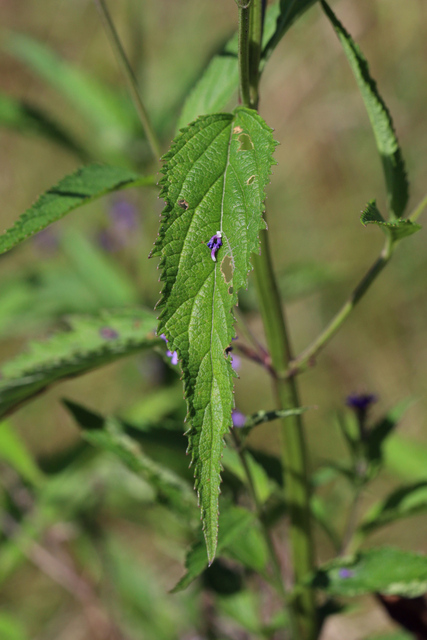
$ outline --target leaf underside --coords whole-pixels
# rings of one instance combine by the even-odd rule
[[[69,320],[70,330],[53,335],[49,340],[31,343],[29,350],[2,364],[0,371],[0,416],[10,413],[12,409],[19,407],[22,402],[36,395],[57,381],[78,375],[146,348],[152,347],[162,342],[154,334],[156,321],[154,315],[148,311],[140,309],[104,313],[97,317],[74,317]]]
[[[395,219],[391,221],[385,221],[377,207],[375,200],[371,200],[367,205],[363,211],[360,219],[363,225],[374,224],[381,228],[385,233],[390,235],[394,241],[399,240],[414,234],[422,228],[420,224],[414,223],[410,220],[405,218]]]
[[[180,133],[165,157],[162,197],[166,200],[159,235],[152,254],[161,256],[160,264],[164,286],[161,299],[158,333],[166,336],[171,350],[176,351],[182,364],[185,392],[191,426],[188,432],[189,448],[194,466],[195,484],[199,497],[209,560],[213,560],[216,547],[218,523],[218,504],[223,437],[231,425],[231,413],[233,405],[233,373],[229,356],[225,352],[234,335],[232,309],[237,300],[237,291],[247,283],[251,253],[259,250],[258,231],[266,225],[262,219],[264,188],[269,180],[275,143],[270,129],[255,112],[244,108],[237,108],[234,112],[201,117]],[[218,232],[222,232],[222,244],[214,261],[207,243]]]
[[[404,162],[394,129],[392,119],[389,111],[379,92],[375,81],[370,74],[368,64],[360,49],[343,26],[325,1],[321,0],[321,4],[327,16],[336,32],[341,43],[362,95],[375,137],[378,150],[382,162],[388,198],[388,206],[391,218],[399,218],[403,215],[409,196],[409,187]]]
[[[13,226],[0,236],[0,254],[9,250],[29,237],[34,235],[73,210],[109,193],[120,189],[147,184],[153,184],[153,179],[149,177],[142,177],[126,169],[98,164],[91,164],[83,167],[63,179],[56,185],[40,196],[36,202],[17,220]]]

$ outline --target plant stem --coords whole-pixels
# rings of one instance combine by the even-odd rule
[[[370,268],[351,294],[347,300],[320,335],[299,355],[290,362],[289,370],[284,374],[290,377],[305,370],[312,365],[316,357],[336,333],[346,319],[377,277],[388,263],[392,255],[394,248],[397,243],[388,238],[379,257]]]
[[[250,93],[249,51],[249,37],[250,15],[250,8],[249,3],[243,6],[239,5],[238,43],[239,53],[238,62],[239,60],[239,88],[240,98],[243,105],[249,107],[251,106]]]
[[[160,146],[147,112],[139,92],[137,81],[116,30],[107,6],[105,0],[94,0],[100,12],[106,33],[115,54],[127,80],[132,98],[153,155],[156,160],[159,160],[161,155]]]
[[[290,516],[290,544],[295,580],[298,586],[298,591],[292,602],[293,618],[296,622],[297,634],[294,634],[294,640],[314,640],[317,635],[316,607],[313,590],[303,584],[303,580],[309,576],[314,567],[314,558],[310,512],[310,494],[308,478],[306,453],[302,420],[301,415],[294,415],[282,421],[281,434],[281,454],[286,498]],[[291,350],[279,292],[271,260],[269,244],[267,233],[264,229],[260,234],[261,244],[261,254],[253,259],[254,273],[260,308],[273,367],[277,374],[274,383],[278,409],[292,409],[300,406],[296,382],[294,378],[285,378],[291,356]],[[258,83],[259,74],[249,67],[249,54],[248,31],[251,23],[251,38],[258,38],[257,45],[261,48],[262,22],[262,13],[259,9],[260,3],[254,0],[247,15],[246,10],[239,6],[239,58],[240,92],[242,103],[248,107],[252,107],[250,91],[251,81],[250,70],[253,74],[252,82]],[[258,26],[253,25],[254,20],[258,20]]]
[[[262,39],[263,23],[263,4],[262,0],[252,0],[250,20],[249,55],[248,59],[249,69],[249,80],[250,106],[255,109],[258,109],[259,95],[258,89],[260,72],[259,68],[260,66]]]
[[[281,456],[283,468],[285,495],[290,517],[290,542],[295,580],[298,585],[298,592],[293,603],[294,613],[297,620],[299,635],[296,640],[311,640],[316,637],[317,632],[316,609],[313,591],[301,583],[314,569],[314,554],[311,530],[310,502],[310,492],[308,478],[306,449],[301,415],[295,415],[281,421]],[[278,288],[272,265],[267,231],[263,230],[261,234],[261,254],[254,257],[254,273],[260,308],[273,367],[277,374],[274,384],[278,408],[291,409],[300,406],[296,380],[283,376],[288,368],[291,357],[290,345]]]

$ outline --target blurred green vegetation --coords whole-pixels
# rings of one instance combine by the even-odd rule
[[[257,616],[248,590],[228,598],[211,590],[167,594],[182,575],[185,549],[192,537],[188,525],[154,502],[150,487],[110,455],[99,455],[81,441],[78,430],[60,400],[65,397],[104,415],[116,415],[139,427],[165,419],[182,423],[186,411],[177,373],[155,353],[133,357],[60,385],[18,411],[4,427],[23,441],[18,464],[0,456],[1,500],[7,515],[13,502],[16,518],[4,518],[0,566],[0,637],[6,640],[83,640],[91,638],[192,639],[209,636],[214,601],[219,612],[220,638],[233,637],[236,621],[246,616],[248,633],[259,633],[264,611]],[[373,197],[384,210],[383,176],[363,103],[336,37],[317,6],[292,28],[272,56],[262,78],[260,111],[280,142],[266,204],[274,259],[281,280],[296,354],[316,336],[380,251],[383,237],[377,229],[360,225],[359,213]],[[126,88],[93,3],[88,0],[3,0],[0,70],[2,93],[39,109],[76,143],[69,148],[37,134],[1,129],[1,228],[9,227],[40,193],[82,164],[81,157],[142,168],[150,154],[126,94]],[[399,438],[387,448],[388,472],[377,479],[363,501],[364,508],[391,491],[400,477],[413,482],[427,477],[423,456],[417,465],[409,447],[417,442],[426,446],[427,308],[425,285],[427,257],[423,232],[404,242],[383,274],[311,370],[301,377],[302,404],[318,407],[305,415],[312,466],[316,470],[326,458],[344,456],[334,417],[350,392],[365,391],[378,395],[374,419],[405,398],[414,399],[398,427]],[[155,263],[147,258],[156,235],[161,204],[154,189],[136,189],[92,203],[0,259],[0,360],[20,352],[28,340],[48,336],[67,314],[90,312],[136,302],[152,308],[158,300],[160,287]],[[212,2],[122,0],[110,5],[140,84],[149,111],[166,150],[172,139],[182,102],[213,53],[219,50],[236,26],[236,6],[232,0]],[[427,140],[425,121],[427,97],[425,20],[427,9],[423,2],[340,0],[333,6],[363,50],[393,116],[411,181],[410,211],[425,196]],[[101,135],[99,107],[95,97],[79,105],[83,85],[61,70],[62,85],[34,71],[35,52],[14,54],[14,32],[35,39],[84,75],[89,93],[100,84],[98,100],[109,99],[130,115],[124,131],[107,121],[109,136]],[[245,415],[274,406],[268,376],[254,363],[243,359],[236,384],[236,405]],[[417,515],[410,527],[402,521],[375,533],[372,540],[427,552],[425,537],[426,515]],[[322,488],[322,498],[331,504],[330,520],[340,528],[350,495],[346,483],[331,483]],[[346,623],[338,616],[325,628],[325,638],[360,638],[360,615],[353,614]],[[258,427],[251,436],[251,446],[272,454],[278,449],[274,423]],[[264,341],[251,285],[241,303],[247,323],[259,340]],[[186,474],[185,439],[175,453],[165,453],[157,443],[150,444],[155,458],[176,458],[177,473]],[[386,618],[365,613],[372,605],[365,602],[363,636],[388,629]],[[320,529],[316,533],[320,560],[329,559],[332,546]],[[12,541],[17,525],[20,531],[17,544]],[[35,510],[34,495],[41,501]]]

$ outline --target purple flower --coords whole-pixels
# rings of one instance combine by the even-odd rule
[[[207,246],[211,249],[211,257],[214,262],[216,262],[216,254],[219,249],[222,245],[222,233],[221,231],[217,231],[217,233],[207,242]]]
[[[346,401],[346,405],[353,409],[354,411],[358,412],[362,411],[366,413],[369,408],[371,404],[375,403],[377,400],[376,396],[372,394],[352,394],[347,397]]]
[[[138,217],[137,210],[133,203],[122,197],[114,200],[109,210],[109,215],[112,225],[117,232],[128,233],[134,231],[138,226]]]
[[[246,421],[246,416],[241,412],[235,409],[232,412],[232,419],[233,425],[234,427],[239,428],[243,427]]]
[[[171,357],[171,364],[173,365],[177,365],[178,363],[178,355],[176,351],[173,352],[168,349],[166,352],[167,357]],[[164,340],[168,344],[168,340],[164,334],[161,334],[160,336],[162,340]]]
[[[347,579],[353,577],[354,575],[354,571],[351,570],[346,568],[341,568],[338,573],[339,577],[343,579]]]
[[[33,239],[33,245],[37,247],[37,249],[44,253],[54,253],[58,249],[59,241],[57,232],[52,229],[51,227],[47,227],[36,234]]]

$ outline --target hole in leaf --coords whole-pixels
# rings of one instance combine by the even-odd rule
[[[232,261],[230,256],[227,256],[222,260],[221,265],[221,271],[226,283],[230,283],[232,279],[233,274],[233,270]]]
[[[239,151],[246,150],[252,150],[254,147],[250,137],[248,134],[243,133],[239,136],[240,146]]]
[[[243,129],[238,125],[239,126],[234,127],[233,132],[233,134],[237,134],[242,133]]]
[[[190,207],[189,206],[188,202],[184,199],[180,199],[179,201],[178,199],[178,204],[182,209],[186,210]]]
[[[248,179],[246,184],[249,185],[253,184],[254,180],[255,182],[255,177],[257,176],[253,175],[248,178],[250,179]]]

